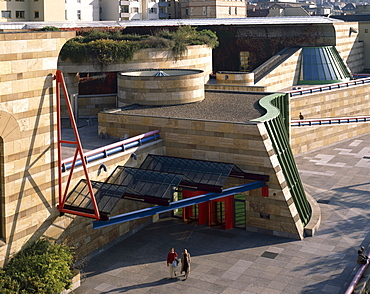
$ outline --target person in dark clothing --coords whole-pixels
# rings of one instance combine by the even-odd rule
[[[358,249],[358,253],[357,264],[362,265],[367,263],[367,261],[368,257],[364,254],[365,252],[364,247],[362,250],[362,247],[359,251]]]
[[[185,274],[185,279],[187,279],[190,272],[190,262],[191,264],[190,253],[186,250],[188,249],[184,249],[184,250],[181,257],[181,273],[184,272]]]
[[[178,255],[175,251],[174,248],[171,248],[170,251],[167,256],[167,265],[170,269],[170,276],[171,280],[175,275],[176,277],[176,272],[177,262],[176,257],[177,259]]]

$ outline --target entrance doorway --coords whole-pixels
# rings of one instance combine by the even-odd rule
[[[221,202],[211,201],[210,204],[210,219],[209,226],[214,227],[220,227],[224,228],[225,226],[225,202]]]
[[[237,228],[244,229],[245,231],[246,223],[246,206],[245,195],[241,194],[237,194],[235,195],[234,196],[234,213],[235,211],[234,217],[235,215],[234,223],[234,227]]]

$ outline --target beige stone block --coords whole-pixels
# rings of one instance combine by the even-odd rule
[[[1,95],[9,95],[13,93],[12,82],[8,81],[9,82],[0,82],[0,91]],[[0,104],[0,110],[2,110],[6,111],[6,107],[5,109],[4,104],[5,103]]]
[[[55,71],[57,68],[57,59],[53,57],[51,58],[43,58],[42,61],[42,70],[51,70]]]

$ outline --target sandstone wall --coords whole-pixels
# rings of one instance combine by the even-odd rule
[[[342,23],[333,23],[334,28],[336,36],[336,48],[345,63],[348,67],[352,73],[357,73],[361,72],[364,68],[364,51],[363,43],[359,41],[359,24],[356,22],[346,22]]]
[[[269,188],[269,197],[262,197],[260,189],[248,192],[246,197],[247,203],[247,229],[293,238],[301,238],[303,234],[303,227],[282,173],[281,168],[275,155],[267,131],[262,123],[236,123],[157,117],[129,115],[118,112],[107,112],[99,113],[99,132],[107,133],[118,137],[127,132],[131,136],[146,132],[152,129],[160,129],[166,151],[166,155],[189,158],[233,163],[247,172],[270,175]],[[270,219],[262,218],[261,213],[270,214]]]
[[[0,33],[0,194],[0,266],[7,262],[12,255],[28,243],[42,236],[50,237],[56,240],[69,236],[80,249],[80,255],[88,254],[120,236],[134,232],[138,227],[150,222],[151,218],[115,226],[99,230],[92,230],[91,220],[66,214],[60,218],[57,207],[58,197],[56,101],[54,76],[57,68],[57,62],[60,49],[66,41],[74,36],[75,32],[21,32],[19,33]],[[102,160],[89,164],[89,173],[92,180],[104,180],[117,164],[137,165],[149,153],[164,153],[161,140],[154,143],[142,146],[136,152],[140,158],[137,162],[129,158],[133,150],[104,159],[109,172],[98,175],[97,171]],[[119,213],[142,207],[142,204],[122,200],[113,213]],[[72,182],[72,188],[83,175],[79,167]],[[66,172],[62,177],[65,184],[67,176]]]
[[[297,83],[299,71],[299,61],[301,50],[299,50],[296,52],[286,60],[273,69],[259,81],[254,85],[257,86],[266,87],[266,91],[270,92],[275,91],[292,86]]]
[[[298,120],[300,111],[305,119],[345,117],[368,116],[370,112],[370,84],[354,86],[310,94],[292,97],[290,100],[291,120]],[[304,152],[315,149],[322,146],[326,146],[339,141],[359,135],[363,134],[370,131],[370,123],[351,123],[351,124],[319,126],[291,127],[291,146],[294,154],[298,154]]]
[[[144,49],[134,54],[133,60],[123,63],[116,63],[105,66],[91,63],[87,64],[74,64],[68,61],[59,60],[58,67],[64,74],[69,94],[78,93],[78,80],[75,75],[78,73],[101,72],[117,72],[141,69],[169,69],[173,68],[180,69],[199,69],[204,71],[204,84],[209,80],[209,75],[212,71],[212,49],[205,45],[194,45],[188,47],[187,51],[179,58],[174,58],[172,52],[159,49]]]

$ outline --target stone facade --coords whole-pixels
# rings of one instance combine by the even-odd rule
[[[131,136],[146,132],[154,128],[160,130],[167,155],[188,158],[233,163],[247,172],[263,174],[270,176],[268,197],[262,197],[261,189],[254,190],[246,193],[247,209],[246,213],[247,221],[247,229],[292,238],[303,238],[303,227],[297,211],[287,186],[280,166],[273,151],[271,142],[263,123],[242,123],[222,122],[172,118],[140,116],[107,111],[99,114],[99,132],[108,133],[115,137],[127,132]],[[270,215],[269,219],[261,217],[264,213]]]
[[[277,91],[297,84],[298,76],[300,68],[299,67],[300,54],[302,50],[301,49],[297,51],[286,60],[270,71],[260,80],[254,86],[261,86],[265,87],[266,91]]]
[[[23,33],[0,34],[0,65],[1,69],[0,76],[0,134],[2,146],[0,177],[1,205],[1,239],[6,242],[0,244],[0,264],[9,258],[11,254],[20,249],[38,230],[43,222],[51,216],[56,215],[55,200],[56,163],[57,157],[55,146],[56,135],[55,90],[53,84],[53,76],[57,67],[57,60],[60,49],[68,39],[74,37],[75,33],[47,32],[21,32]]]
[[[363,42],[360,42],[359,33],[359,22],[345,23],[337,23],[333,24],[335,30],[336,38],[336,42],[335,46],[342,59],[347,66],[351,73],[357,73],[361,72],[364,68],[364,53]]]
[[[0,33],[0,66],[2,70],[0,76],[0,190],[1,202],[0,219],[1,223],[0,266],[7,262],[12,255],[24,246],[42,236],[58,240],[68,236],[79,249],[81,255],[85,255],[120,237],[130,234],[151,221],[152,217],[100,230],[92,230],[91,219],[66,215],[60,217],[56,206],[58,202],[57,171],[57,140],[56,103],[54,75],[57,68],[57,61],[60,49],[67,40],[75,36],[75,32],[23,32],[21,33]],[[135,151],[138,156],[137,162],[129,158],[133,150],[124,152],[103,160],[108,169],[108,173],[97,174],[101,160],[88,165],[91,180],[104,180],[115,166],[124,164],[135,166],[149,153],[164,154],[161,139],[151,144],[142,146]],[[141,203],[122,200],[113,213],[119,213],[144,207]],[[81,168],[76,168],[71,187],[84,177]],[[63,182],[67,181],[68,174],[64,173]]]
[[[198,102],[204,100],[204,72],[201,70],[192,70],[162,69],[162,71],[169,76],[154,76],[159,70],[147,70],[128,72],[123,72],[118,74],[118,101],[119,105],[131,104],[152,105],[169,105],[189,103]]]
[[[291,120],[298,120],[300,111],[305,119],[316,119],[363,116],[368,116],[370,111],[370,99],[369,94],[370,88],[369,84],[355,86],[310,94],[290,98]],[[326,126],[319,126],[291,127],[291,146],[294,154],[298,154],[337,142],[349,138],[366,133],[370,131],[370,123],[353,123],[341,125],[333,125],[329,128]]]
[[[78,93],[78,84],[77,73],[108,72],[120,72],[132,70],[147,69],[195,69],[204,71],[204,84],[209,80],[209,75],[212,71],[212,49],[205,45],[194,45],[192,46],[188,46],[187,51],[179,58],[174,57],[171,51],[166,51],[158,49],[144,49],[134,54],[133,60],[122,63],[117,63],[105,66],[93,63],[85,64],[75,64],[68,61],[58,60],[58,67],[64,74],[68,90],[70,94]]]

